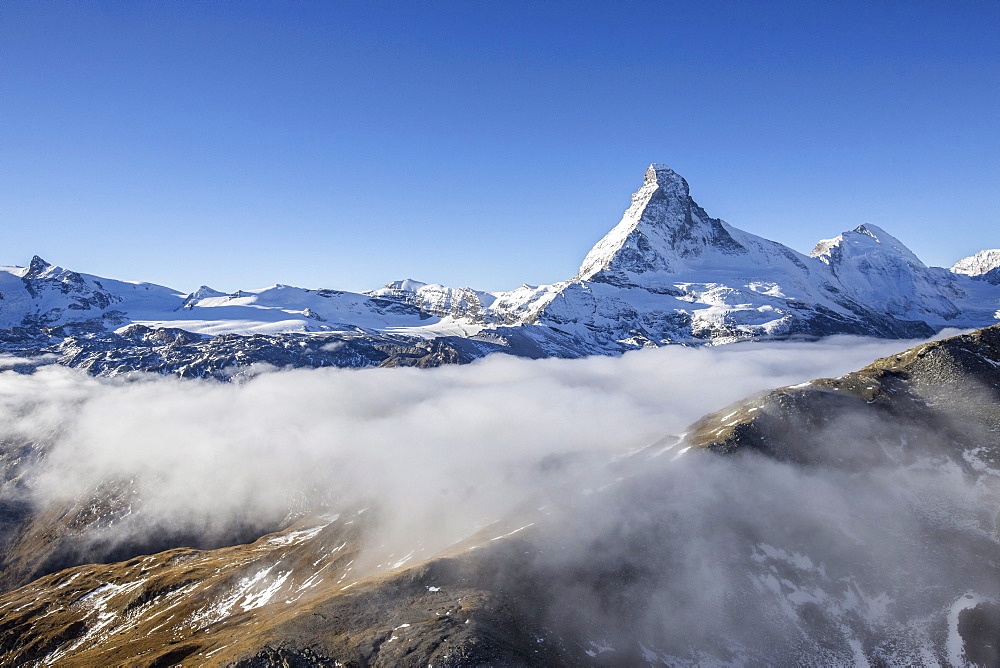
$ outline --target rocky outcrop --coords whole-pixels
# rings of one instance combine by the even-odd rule
[[[800,463],[835,465],[842,461],[858,466],[897,464],[900,460],[933,455],[943,456],[973,476],[979,470],[1000,471],[1000,446],[990,435],[1000,431],[1000,324],[968,334],[925,344],[895,356],[880,359],[864,369],[836,379],[822,379],[789,388],[781,388],[738,403],[704,418],[689,430],[688,442],[697,447],[725,453],[760,450],[774,457]],[[846,459],[842,443],[832,443],[829,434],[847,424],[859,430],[852,440],[879,446]]]

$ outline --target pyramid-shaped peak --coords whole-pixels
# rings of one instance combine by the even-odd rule
[[[40,273],[52,265],[39,256],[38,255],[34,255],[31,260],[28,267],[28,273],[33,274]]]
[[[202,285],[188,297],[199,299],[224,296],[226,293],[214,289],[206,285]]]
[[[59,269],[39,256],[33,256],[25,273],[24,278],[31,279],[49,275],[54,271],[58,271]]]
[[[39,256],[35,254],[30,262],[28,267],[22,277],[26,279],[51,279],[63,282],[67,282],[81,284],[85,283],[83,276],[78,273],[50,263]]]
[[[689,194],[689,188],[685,179],[671,168],[665,164],[659,163],[652,163],[645,172],[644,186],[648,186],[654,184],[660,187],[670,188],[670,187],[682,189],[685,195]]]
[[[711,218],[690,196],[686,180],[665,164],[653,163],[646,170],[643,185],[632,196],[631,206],[625,212],[620,222],[595,245],[585,258],[577,275],[577,279],[617,281],[630,280],[626,276],[654,272],[671,274],[680,271],[690,263],[699,263],[702,256],[720,253],[729,255],[745,253],[746,249],[733,239],[720,220]]]

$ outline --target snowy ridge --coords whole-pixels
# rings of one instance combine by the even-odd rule
[[[28,267],[0,267],[0,328],[57,326],[84,323],[92,328],[121,330],[135,324],[156,328],[170,327],[212,336],[227,334],[239,335],[353,331],[402,332],[422,338],[450,335],[465,336],[477,333],[478,327],[457,319],[447,312],[438,317],[416,308],[368,295],[332,290],[313,290],[278,284],[266,288],[223,293],[204,285],[188,296],[169,288],[152,284],[127,282],[76,273],[48,263],[36,256]]]
[[[874,225],[861,225],[851,231],[846,232],[833,239],[820,241],[811,255],[828,266],[843,288],[859,302],[901,319],[921,320],[936,326],[953,320],[962,313],[953,300],[961,300],[964,295],[955,284],[954,277],[944,270],[930,270],[900,241]]]
[[[982,290],[947,270],[926,267],[906,246],[874,225],[862,226],[819,244],[810,257],[712,218],[691,198],[686,180],[664,165],[651,165],[623,218],[587,255],[576,278],[538,304],[536,321],[569,333],[595,350],[704,341],[718,343],[750,338],[847,333],[892,336],[920,335],[947,326],[981,326],[995,322],[1000,293]]]
[[[348,335],[381,345],[387,335],[406,348],[406,341],[447,341],[453,352],[437,351],[436,360],[468,359],[499,350],[519,355],[572,357],[594,354],[616,354],[639,347],[672,344],[716,344],[753,338],[812,337],[843,333],[895,338],[925,336],[945,327],[979,328],[1000,320],[1000,250],[985,251],[957,263],[951,270],[925,266],[903,243],[875,225],[865,224],[817,244],[810,257],[709,216],[691,197],[688,183],[667,165],[652,164],[621,219],[586,255],[575,278],[550,285],[520,287],[506,292],[486,292],[406,279],[365,293],[307,289],[278,284],[266,288],[225,293],[203,286],[188,296],[163,286],[112,280],[73,272],[34,258],[28,267],[0,267],[0,331],[17,331],[6,351],[20,355],[32,353],[19,343],[28,335],[38,352],[40,338],[47,338],[48,353],[59,336],[97,336],[102,332],[124,332],[133,326],[180,330],[208,336]]]
[[[182,295],[169,288],[153,284],[122,281],[78,273],[48,263],[35,255],[28,267],[0,267],[0,328],[52,326],[98,319],[105,327],[128,322],[127,310],[139,317],[166,307],[171,308],[179,305]]]
[[[1000,268],[1000,249],[984,250],[956,262],[949,270],[955,273],[976,276],[984,274],[996,269]]]

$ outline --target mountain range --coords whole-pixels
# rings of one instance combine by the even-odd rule
[[[712,218],[694,202],[684,179],[664,165],[651,165],[621,220],[585,257],[576,276],[560,283],[495,293],[402,280],[364,294],[284,286],[223,293],[204,286],[192,293],[73,272],[34,257],[27,267],[0,268],[0,664],[14,666],[295,666],[728,666],[733,665],[1000,666],[1000,446],[1000,250],[985,250],[946,268],[927,267],[896,238],[868,223],[818,243],[809,256]],[[714,375],[722,351],[670,349],[570,362],[531,362],[498,357],[464,369],[260,372],[291,367],[437,366],[469,362],[497,352],[532,358],[616,355],[643,348],[858,334],[886,338],[924,337],[946,328],[977,330],[899,351],[850,373],[763,391],[708,414],[686,413],[673,435],[659,425],[696,382],[711,391],[734,376]],[[624,374],[640,383],[634,410],[613,390]],[[731,347],[735,355],[781,356],[795,345]],[[589,412],[599,414],[594,445],[583,443],[591,427],[567,424]],[[442,378],[454,372],[459,401],[442,402]],[[667,376],[681,394],[667,397],[645,372]],[[673,352],[703,358],[688,365],[675,355],[653,371],[650,360]],[[626,440],[626,422],[648,414],[650,423]],[[549,376],[519,376],[514,366],[545,367]],[[810,355],[836,356],[835,341],[823,341]],[[569,367],[595,364],[590,376]],[[555,393],[585,384],[586,393]]]
[[[925,266],[903,243],[875,225],[865,224],[819,243],[808,256],[710,217],[690,196],[688,183],[668,166],[652,164],[622,218],[586,255],[576,276],[558,283],[493,293],[402,279],[366,293],[276,285],[224,294],[205,285],[189,295],[158,285],[102,278],[57,267],[36,256],[27,267],[0,267],[0,350],[20,359],[66,364],[103,376],[143,369],[185,376],[232,377],[259,363],[280,367],[430,366],[470,361],[497,351],[532,358],[619,354],[637,348],[674,344],[695,345],[853,333],[886,338],[922,338],[944,328],[980,328],[1000,320],[1000,250],[986,250],[956,263],[951,269]]]

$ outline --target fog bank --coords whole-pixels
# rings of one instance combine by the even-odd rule
[[[34,443],[45,458],[16,484],[7,483],[2,494],[29,499],[38,506],[87,498],[103,483],[113,482],[129,492],[129,516],[120,529],[129,533],[159,527],[203,532],[222,530],[236,521],[273,521],[293,510],[319,505],[332,509],[376,501],[393,524],[406,527],[428,547],[445,545],[498,518],[531,493],[538,482],[538,463],[550,455],[578,454],[601,460],[645,446],[666,434],[678,433],[699,416],[759,390],[848,372],[915,343],[834,337],[817,342],[756,343],[710,348],[668,347],[579,360],[530,360],[494,355],[469,365],[431,369],[299,370],[267,372],[245,383],[221,383],[137,375],[128,380],[92,378],[59,366],[42,366],[32,375],[0,371],[0,432],[7,443]]]

